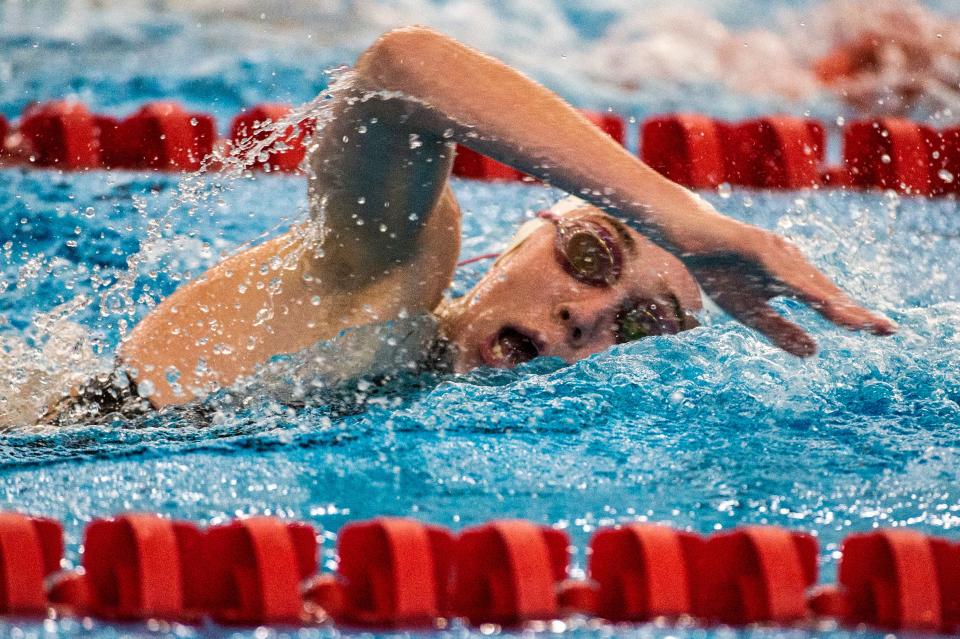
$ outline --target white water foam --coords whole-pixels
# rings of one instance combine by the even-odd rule
[[[187,210],[193,216],[206,205],[215,206],[216,197],[236,181],[252,177],[251,169],[256,163],[268,161],[270,155],[287,150],[284,141],[309,118],[313,135],[322,130],[329,118],[330,92],[324,92],[313,101],[294,109],[283,118],[259,124],[248,138],[227,146],[219,147],[205,159],[200,169],[181,178],[171,204],[160,210],[159,195],[134,197],[134,208],[148,221],[147,234],[137,252],[127,257],[127,269],[110,285],[100,291],[98,296],[79,295],[50,312],[36,315],[28,330],[22,336],[0,335],[0,430],[15,428],[35,429],[34,424],[61,399],[88,379],[110,372],[114,365],[113,357],[98,355],[88,329],[70,319],[91,304],[98,304],[101,319],[116,319],[122,338],[128,333],[139,299],[132,298],[136,280],[147,269],[164,268],[164,255],[183,251],[183,242],[197,244],[190,236],[176,234],[170,222],[177,211]],[[305,224],[299,225],[291,240],[297,243],[296,250],[288,252],[288,259],[296,262],[307,247],[314,246],[322,238],[323,214],[322,208]],[[37,256],[20,269],[20,287],[27,281],[48,274],[45,263],[54,259]],[[312,139],[308,137],[303,143],[310,147]]]

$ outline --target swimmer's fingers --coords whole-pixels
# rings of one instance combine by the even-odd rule
[[[896,332],[897,325],[885,317],[861,307],[844,294],[841,293],[837,296],[824,299],[819,298],[811,299],[801,296],[804,301],[825,318],[835,324],[851,330],[865,330],[880,336],[890,335]]]
[[[801,327],[779,315],[763,298],[750,298],[742,296],[728,297],[722,295],[715,298],[719,306],[742,323],[760,332],[778,347],[798,357],[811,357],[817,352],[816,341]]]
[[[777,278],[794,296],[803,301],[825,318],[835,324],[851,330],[867,330],[876,335],[890,335],[896,331],[896,324],[879,314],[870,311],[856,303],[842,291],[825,275],[810,264],[792,244],[787,243],[781,256],[786,261],[778,269]]]
[[[740,235],[743,239],[740,245],[710,255],[687,258],[686,263],[709,296],[723,309],[742,323],[761,332],[780,348],[801,357],[812,356],[816,351],[816,343],[806,331],[779,315],[767,302],[778,295],[800,299],[833,323],[852,330],[867,330],[879,335],[888,335],[897,329],[893,322],[858,305],[845,294],[826,276],[809,263],[798,248],[786,239],[769,232],[751,226]]]

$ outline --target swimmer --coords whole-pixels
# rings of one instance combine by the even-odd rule
[[[86,387],[76,393],[90,401],[144,401],[154,408],[184,403],[252,375],[274,355],[300,352],[349,328],[422,314],[434,317],[445,363],[457,373],[481,366],[511,367],[539,356],[554,356],[571,363],[619,343],[652,335],[673,334],[697,325],[693,314],[701,308],[700,288],[725,311],[791,354],[813,356],[817,345],[808,333],[775,312],[767,302],[778,295],[799,298],[837,326],[885,335],[895,330],[892,322],[857,305],[784,239],[768,231],[725,217],[700,197],[650,169],[550,91],[502,63],[427,28],[413,27],[387,32],[360,56],[352,73],[334,92],[331,120],[322,128],[309,157],[311,218],[324,224],[320,242],[300,223],[281,236],[229,257],[169,296],[136,326],[118,349],[119,365],[133,383],[122,390]],[[475,287],[460,299],[445,299],[460,252],[460,211],[448,182],[456,143],[461,143],[582,198],[565,200],[527,223]]]
[[[826,25],[839,41],[826,54],[814,60],[813,71],[818,79],[861,113],[884,113],[905,116],[922,106],[931,113],[939,110],[954,111],[960,108],[960,21],[932,12],[913,2],[892,2],[888,0],[877,4],[840,6],[848,9],[848,15],[861,15],[851,29],[850,21],[837,20],[836,24]]]
[[[919,119],[938,113],[947,120],[960,111],[960,22],[953,11],[941,10],[919,0],[826,0],[815,3],[804,3],[761,26],[733,30],[693,3],[675,3],[641,12],[627,12],[611,25],[602,38],[578,49],[568,62],[604,71],[587,76],[605,88],[623,92],[648,91],[654,86],[725,85],[737,95],[781,98],[795,103],[797,112],[819,107],[830,97],[848,104],[852,115],[912,115]]]

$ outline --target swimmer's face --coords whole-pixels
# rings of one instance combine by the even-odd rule
[[[700,297],[696,283],[680,261],[639,234],[593,207],[585,206],[562,215],[532,223],[535,227],[527,236],[501,256],[479,283],[464,296],[441,310],[445,333],[458,346],[454,368],[460,372],[479,366],[511,367],[539,356],[555,356],[572,363],[618,343],[653,335],[675,333],[698,325],[691,312],[700,309]]]

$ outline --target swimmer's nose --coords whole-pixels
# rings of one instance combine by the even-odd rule
[[[554,315],[564,329],[567,343],[574,348],[580,348],[590,343],[599,337],[612,334],[613,325],[616,311],[609,302],[598,300],[582,300],[580,301],[561,304],[556,307]]]

